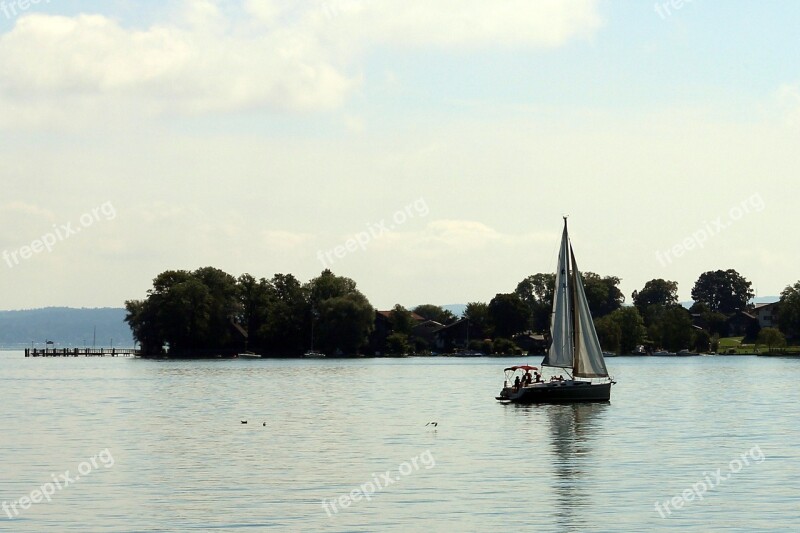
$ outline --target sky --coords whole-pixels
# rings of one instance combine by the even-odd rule
[[[355,280],[374,306],[487,302],[498,293],[511,292],[526,275],[554,271],[564,214],[580,270],[619,277],[626,298],[652,278],[678,281],[680,300],[689,300],[693,284],[704,271],[733,268],[752,283],[759,296],[775,295],[800,279],[798,181],[800,166],[800,2],[724,0],[599,1],[589,0],[239,0],[0,1],[0,309],[122,306],[126,300],[143,298],[160,271],[214,266],[237,276],[291,273],[305,283],[326,268]]]

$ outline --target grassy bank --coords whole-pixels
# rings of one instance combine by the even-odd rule
[[[720,339],[717,353],[721,355],[748,355],[753,354],[766,355],[770,354],[779,355],[800,355],[800,346],[792,345],[779,348],[773,347],[771,353],[766,345],[760,345],[752,343],[745,343],[745,337],[729,337]]]

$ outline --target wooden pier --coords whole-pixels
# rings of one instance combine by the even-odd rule
[[[104,348],[71,348],[55,349],[51,348],[47,349],[29,348],[25,348],[25,357],[131,357],[139,355],[138,350],[130,349]]]

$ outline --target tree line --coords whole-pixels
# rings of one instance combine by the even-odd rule
[[[296,356],[313,347],[328,354],[417,353],[431,350],[430,340],[418,332],[419,317],[446,326],[460,320],[449,311],[429,303],[409,310],[398,304],[390,311],[386,336],[375,341],[376,310],[358,289],[355,281],[327,270],[304,284],[290,274],[276,274],[269,279],[243,274],[237,278],[211,266],[192,271],[170,270],[157,275],[145,299],[126,301],[126,320],[144,355],[202,355],[247,349],[271,356]],[[689,311],[678,303],[678,283],[654,278],[632,294],[632,305],[625,306],[625,297],[619,289],[620,278],[587,272],[583,274],[586,295],[603,349],[626,354],[642,345],[674,351],[690,347],[702,352],[714,348],[715,340],[726,335],[728,317],[749,309],[753,293],[750,282],[731,269],[701,273],[691,292],[695,303]],[[465,312],[472,349],[508,353],[518,349],[519,338],[537,332],[547,335],[553,299],[555,274],[539,272],[520,281],[513,292],[497,294],[490,302],[469,302]],[[769,333],[795,336],[800,329],[800,281],[782,291],[777,314],[781,329]],[[695,326],[698,317],[703,327]]]
[[[296,355],[310,348],[312,343],[312,329],[316,348],[332,353],[337,352],[355,354],[365,342],[374,324],[374,309],[352,279],[336,276],[328,269],[304,285],[291,274],[276,274],[270,279],[257,279],[247,273],[236,278],[216,268],[205,267],[194,271],[174,270],[164,272],[156,277],[145,299],[125,302],[126,319],[144,355],[157,355],[167,351],[172,355],[202,355],[240,351],[244,348],[269,355]]]

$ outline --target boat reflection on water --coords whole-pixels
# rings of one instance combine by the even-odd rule
[[[611,406],[606,403],[576,403],[572,404],[556,404],[541,406],[546,410],[550,428],[551,449],[553,454],[552,463],[553,483],[552,492],[557,504],[556,516],[562,531],[584,531],[596,526],[598,516],[589,510],[597,500],[592,496],[597,487],[599,475],[597,465],[602,458],[594,456],[594,445],[605,413]]]

